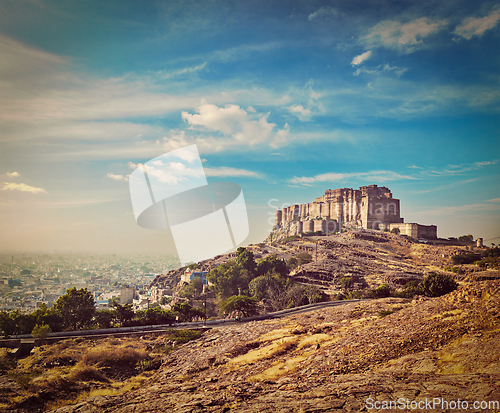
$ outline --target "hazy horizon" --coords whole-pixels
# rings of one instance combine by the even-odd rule
[[[0,9],[0,252],[148,253],[177,255],[170,231],[148,230],[135,224],[127,178],[137,165],[172,150],[196,143],[208,182],[227,181],[241,185],[249,214],[250,234],[242,245],[264,241],[271,229],[276,207],[312,202],[328,189],[353,188],[374,184],[388,187],[401,203],[401,215],[406,221],[438,226],[438,236],[445,238],[469,234],[497,243],[500,236],[500,83],[500,5],[494,1],[425,1],[413,3],[393,1],[229,1],[73,2],[41,1],[3,1]]]

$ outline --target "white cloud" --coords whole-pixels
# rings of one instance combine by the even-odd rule
[[[368,51],[355,57],[354,58],[351,63],[354,67],[354,65],[358,65],[365,61],[371,57],[372,51],[370,51],[372,50]]]
[[[458,206],[444,207],[437,209],[433,210],[423,211],[421,213],[426,215],[435,216],[449,216],[458,213],[463,212],[467,212],[472,211],[470,212],[489,211],[500,210],[500,205],[494,204],[496,203],[490,204],[485,204],[479,203],[477,204],[471,204]]]
[[[310,120],[311,116],[311,112],[310,109],[306,109],[301,105],[297,104],[291,105],[293,106],[288,107],[289,112],[294,115],[298,117],[301,121],[306,121]]]
[[[285,124],[284,129],[278,131],[270,144],[271,148],[276,148],[286,146],[286,143],[290,142],[289,141],[289,128],[288,124]]]
[[[295,184],[299,184],[308,186],[318,182],[331,182],[344,181],[351,178],[357,179],[361,178],[367,181],[378,182],[408,179],[418,179],[414,177],[406,175],[402,175],[392,171],[383,171],[360,172],[356,173],[326,173],[317,175],[310,177],[295,177],[289,180],[290,183]]]
[[[314,12],[309,15],[308,18],[309,21],[312,21],[318,18],[328,16],[334,16],[338,14],[337,10],[331,7],[321,7],[321,8]]]
[[[204,69],[206,67],[207,63],[208,62],[205,62],[197,66],[185,68],[168,72],[166,71],[162,71],[157,74],[160,78],[164,79],[169,79],[175,77],[181,76],[187,74],[194,73]]]
[[[20,177],[20,174],[17,172],[8,172],[3,175],[0,175],[0,178],[15,178]]]
[[[232,137],[236,141],[247,144],[250,146],[267,141],[271,135],[272,130],[277,125],[267,122],[267,115],[261,115],[257,120],[253,120],[249,117],[248,112],[236,105],[226,105],[224,108],[209,104],[200,105],[198,109],[199,114],[190,114],[187,112],[182,112],[182,119],[192,126],[201,126],[210,130],[220,132],[224,135]]]
[[[112,179],[114,180],[121,181],[128,181],[128,177],[124,176],[120,174],[118,174],[108,173],[107,176]]]
[[[204,169],[206,176],[215,177],[247,177],[263,179],[262,178],[261,174],[255,172],[242,169],[228,167],[210,168],[204,167]]]
[[[388,64],[384,64],[386,65],[380,65],[373,69],[358,68],[353,74],[356,76],[358,76],[363,73],[371,75],[380,75],[384,72],[391,72],[395,73],[398,78],[408,71],[408,68],[403,68],[395,66],[391,66]]]
[[[368,46],[377,47],[383,47],[399,51],[401,53],[411,53],[426,46],[423,39],[445,28],[447,22],[444,20],[433,21],[424,17],[407,23],[403,23],[396,21],[387,20],[379,23],[371,29],[369,34],[361,39],[362,43]]]
[[[48,192],[44,189],[35,187],[22,183],[10,183],[4,182],[2,188],[1,186],[0,190],[5,191],[18,191],[22,192],[41,193],[46,193]]]
[[[455,28],[454,33],[468,40],[475,36],[481,37],[486,31],[491,29],[495,27],[500,19],[500,8],[495,8],[497,9],[492,10],[490,14],[484,17],[480,18],[469,17],[463,21],[460,25]]]

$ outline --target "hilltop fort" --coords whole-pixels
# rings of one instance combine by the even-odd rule
[[[275,224],[273,231],[276,235],[287,236],[311,232],[318,232],[331,233],[340,232],[344,229],[361,229],[392,230],[397,228],[400,234],[415,238],[437,239],[437,227],[433,225],[423,225],[415,223],[404,223],[404,219],[400,217],[400,200],[393,198],[391,191],[386,187],[379,187],[375,185],[363,186],[358,189],[344,188],[326,191],[324,195],[307,204],[295,205],[276,211]]]

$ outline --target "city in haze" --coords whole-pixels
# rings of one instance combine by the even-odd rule
[[[6,253],[51,253],[154,254],[177,255],[170,231],[146,229],[137,226],[130,198],[128,177],[139,164],[173,150],[196,144],[208,182],[233,182],[241,186],[248,212],[250,233],[243,245],[261,242],[271,230],[276,210],[313,201],[328,189],[387,186],[401,203],[401,214],[406,221],[438,226],[438,237],[454,237],[466,234],[484,238],[485,244],[497,243],[500,231],[499,154],[499,83],[500,7],[497,1],[244,1],[106,1],[65,2],[41,1],[2,1],[0,9],[0,251]],[[42,271],[45,277],[61,281],[52,267]],[[71,264],[84,274],[86,266]]]

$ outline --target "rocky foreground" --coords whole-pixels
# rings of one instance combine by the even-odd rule
[[[455,292],[436,298],[418,297],[412,301],[399,298],[388,298],[358,302],[268,321],[258,321],[212,329],[196,340],[186,344],[166,357],[161,367],[148,383],[140,389],[116,396],[96,396],[75,405],[58,408],[57,413],[80,412],[302,412],[365,411],[383,400],[398,403],[397,411],[461,411],[452,402],[469,401],[469,411],[487,411],[472,408],[474,401],[500,401],[500,276],[498,271],[474,272]],[[448,408],[444,405],[431,403],[449,402]],[[415,405],[426,400],[429,404]]]

